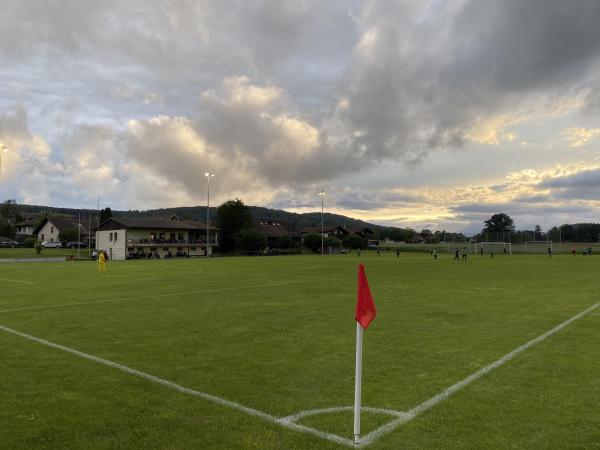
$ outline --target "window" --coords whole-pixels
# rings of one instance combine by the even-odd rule
[[[54,226],[51,226],[51,233],[54,233]]]
[[[190,250],[195,251],[196,249],[196,247],[190,247]]]
[[[175,240],[175,233],[170,233],[170,240]]]
[[[44,234],[41,234],[41,240],[44,241],[45,237],[44,238]]]
[[[113,240],[113,234],[111,231],[109,234],[109,242],[112,242]]]
[[[114,241],[117,242],[117,232],[115,232],[114,235]]]
[[[182,233],[178,233],[177,238],[179,240],[183,240],[184,238],[184,234]]]
[[[166,252],[170,250],[169,249],[168,247],[163,247],[162,250]]]

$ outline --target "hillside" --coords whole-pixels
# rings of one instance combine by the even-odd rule
[[[261,219],[281,220],[286,221],[298,228],[317,226],[321,224],[321,212],[301,213],[295,213],[287,211],[256,206],[248,206],[254,218]],[[206,206],[194,206],[192,207],[178,207],[147,210],[132,210],[124,211],[114,210],[112,214],[133,217],[169,217],[175,215],[183,219],[189,219],[206,220]],[[325,213],[323,217],[324,226],[343,226],[350,229],[358,229],[368,227],[375,232],[375,236],[379,236],[382,231],[390,231],[398,228],[389,227],[373,224],[360,220],[337,214]],[[40,213],[65,214],[75,216],[80,213],[84,218],[89,214],[96,215],[96,210],[54,207],[35,205],[23,205],[17,205],[21,213],[29,212]],[[213,221],[216,215],[216,207],[210,207],[210,214]]]

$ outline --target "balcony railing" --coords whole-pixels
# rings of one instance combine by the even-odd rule
[[[204,246],[206,243],[206,239],[197,239],[187,240],[169,239],[127,239],[127,246],[172,246],[193,245]],[[214,246],[218,245],[218,239],[212,239],[208,241],[210,246]]]

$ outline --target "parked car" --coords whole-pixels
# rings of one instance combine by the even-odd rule
[[[45,241],[41,243],[41,246],[44,248],[62,248],[62,243],[59,241]]]
[[[71,241],[66,244],[66,247],[71,249],[80,248],[87,248],[87,244],[83,242],[77,241]]]
[[[6,237],[0,237],[0,247],[7,248],[13,248],[21,246],[18,242]]]

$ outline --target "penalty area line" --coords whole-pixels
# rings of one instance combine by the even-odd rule
[[[435,396],[418,405],[405,413],[405,415],[393,420],[364,436],[359,445],[360,446],[367,446],[383,436],[393,431],[401,425],[407,423],[438,404],[447,399],[452,395],[497,368],[505,364],[516,356],[562,330],[572,323],[600,307],[600,302],[591,306],[539,336],[506,354],[500,358],[460,381],[449,387]]]
[[[182,386],[170,381],[161,378],[129,367],[115,362],[92,355],[58,344],[0,325],[0,330],[36,343],[74,355],[86,360],[94,362],[146,380],[184,394],[203,399],[227,408],[233,409],[263,420],[283,427],[288,429],[313,435],[313,436],[331,441],[350,447],[354,447],[353,441],[331,433],[327,433],[310,427],[290,422],[286,420],[253,408],[203,392]]]

